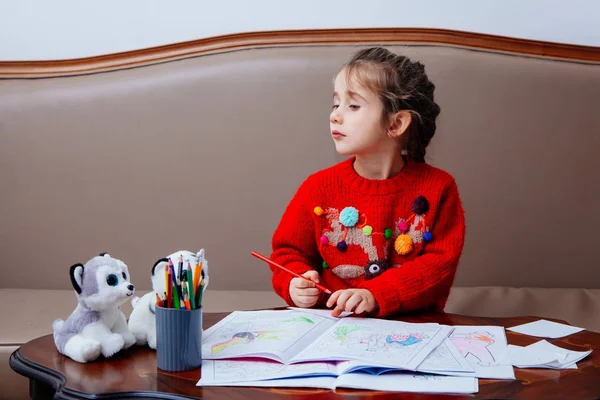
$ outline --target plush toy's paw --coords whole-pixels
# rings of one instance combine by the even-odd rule
[[[133,332],[136,342],[134,343],[138,346],[143,346],[147,344],[146,332],[141,332],[137,331],[139,332]]]
[[[156,336],[155,332],[149,332],[148,335],[148,345],[150,348],[155,350],[156,348]]]
[[[96,341],[90,340],[82,343],[81,354],[82,359],[86,362],[93,361],[99,357],[101,353],[102,347],[100,343]]]
[[[122,335],[114,333],[110,335],[102,344],[102,352],[103,356],[107,358],[110,357],[118,352],[123,348],[124,342]]]
[[[98,341],[84,338],[80,335],[75,335],[66,343],[62,353],[75,361],[82,363],[93,361],[98,358],[101,352],[101,345]]]
[[[134,344],[136,343],[136,339],[134,335],[130,332],[125,332],[127,333],[122,334],[124,340],[124,344],[123,348],[126,349],[130,347]]]

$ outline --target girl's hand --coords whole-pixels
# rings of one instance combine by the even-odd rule
[[[347,289],[343,290],[338,290],[331,295],[327,302],[327,307],[331,307],[335,304],[336,306],[330,315],[337,317],[344,311],[349,312],[354,312],[355,314],[370,313],[376,310],[378,307],[377,303],[372,293],[366,289]]]
[[[290,297],[297,307],[306,308],[314,306],[317,302],[320,295],[320,291],[313,282],[319,283],[319,275],[317,271],[311,270],[301,275],[311,280],[312,282],[296,277],[291,280],[289,288]]]

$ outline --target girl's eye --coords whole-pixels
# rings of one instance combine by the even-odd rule
[[[118,285],[118,278],[115,274],[111,274],[107,276],[106,281],[109,286],[114,286]]]
[[[355,111],[361,108],[359,107],[361,106],[356,105],[350,105],[349,108]]]
[[[333,105],[332,108],[334,110],[338,108],[340,106],[338,105]]]
[[[125,272],[122,272],[122,275],[125,280],[127,279]]]

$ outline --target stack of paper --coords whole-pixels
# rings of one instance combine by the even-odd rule
[[[593,351],[572,351],[553,345],[545,340],[541,340],[529,346],[523,347],[512,345],[508,345],[508,358],[511,364],[519,368],[540,368],[563,369],[577,369],[576,363],[588,356]]]

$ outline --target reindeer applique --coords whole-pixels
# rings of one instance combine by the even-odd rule
[[[345,252],[349,246],[359,246],[368,257],[367,265],[341,264],[332,268],[332,272],[343,279],[352,279],[364,275],[366,279],[372,279],[392,267],[399,267],[399,264],[390,265],[388,261],[391,248],[399,254],[404,255],[409,254],[415,245],[432,240],[432,236],[426,224],[426,213],[429,208],[429,203],[422,195],[414,200],[412,207],[413,214],[406,219],[400,218],[396,221],[394,230],[387,228],[382,232],[374,231],[372,226],[368,224],[366,215],[353,207],[346,207],[340,211],[336,208],[327,208],[315,207],[314,212],[317,216],[327,218],[328,226],[321,231],[320,246],[332,246],[341,252]],[[384,244],[378,247],[373,240],[379,236],[384,238]]]

